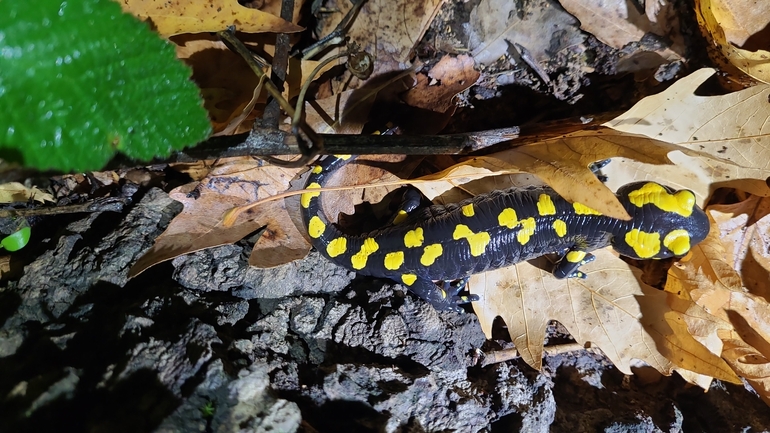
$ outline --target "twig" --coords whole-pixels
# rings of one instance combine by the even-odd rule
[[[41,207],[30,209],[12,209],[0,210],[0,218],[19,217],[27,217],[61,214],[104,212],[121,212],[125,206],[130,200],[126,198],[112,197],[96,199],[90,202],[79,204],[51,207]]]
[[[517,349],[513,348],[511,349],[504,349],[484,353],[484,357],[480,365],[482,367],[519,358],[520,355]],[[583,345],[576,343],[569,343],[567,344],[563,344],[551,346],[545,346],[543,349],[545,356],[553,356],[572,352],[585,351],[595,353],[601,353],[599,349],[594,347],[584,347]]]

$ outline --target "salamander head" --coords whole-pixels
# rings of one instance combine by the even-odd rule
[[[612,240],[612,245],[620,254],[637,259],[659,259],[684,256],[695,245],[705,239],[710,229],[709,221],[704,211],[695,204],[696,200],[694,193],[688,190],[676,191],[669,187],[653,182],[636,182],[625,185],[618,190],[617,196],[632,217],[624,233],[615,233]]]

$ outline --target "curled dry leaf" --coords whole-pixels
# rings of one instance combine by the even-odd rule
[[[719,26],[722,30],[727,41],[737,46],[742,46],[750,37],[764,29],[770,22],[770,2],[763,1],[729,0],[711,0],[710,5],[710,10]]]
[[[144,20],[151,20],[160,34],[166,37],[179,34],[189,33],[215,32],[224,30],[231,26],[236,26],[238,31],[248,33],[261,33],[265,32],[284,33],[300,32],[303,28],[268,13],[242,6],[235,0],[212,0],[205,2],[158,2],[150,0],[127,0],[120,3],[124,11]]]
[[[359,134],[369,119],[369,114],[376,99],[382,96],[387,97],[393,94],[403,92],[412,86],[411,70],[407,70],[388,77],[378,77],[369,81],[363,86],[356,89],[347,90],[329,97],[304,103],[307,111],[306,121],[316,132],[323,133],[350,134]]]
[[[709,207],[709,212],[719,228],[721,240],[725,247],[725,260],[741,277],[744,286],[752,293],[770,300],[770,198],[751,196],[749,198],[738,203],[727,205],[717,205]]]
[[[755,79],[770,84],[770,51],[763,50],[749,51],[737,47],[730,42],[726,33],[728,29],[733,33],[735,21],[727,5],[732,2],[721,0],[699,0],[695,2],[696,16],[701,27],[705,30],[707,35],[719,49],[722,55],[734,66]],[[761,11],[767,7],[767,2],[751,2],[755,3],[751,8],[751,14],[757,17],[760,23],[767,20],[768,14],[762,16]],[[730,35],[739,40],[743,37]],[[719,63],[719,59],[714,59]],[[726,30],[723,25],[727,26]]]

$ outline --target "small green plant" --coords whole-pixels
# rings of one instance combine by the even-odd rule
[[[29,240],[31,233],[31,228],[28,226],[26,226],[19,229],[19,230],[4,238],[0,241],[0,245],[8,251],[11,252],[17,251],[26,246]]]
[[[210,400],[208,400],[204,405],[199,408],[201,414],[204,419],[208,419],[213,418],[213,417],[216,412],[216,406],[214,402]]]

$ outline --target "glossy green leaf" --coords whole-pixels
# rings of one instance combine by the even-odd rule
[[[29,241],[31,233],[31,228],[28,226],[22,228],[8,236],[4,238],[0,241],[0,245],[8,251],[12,252],[19,250],[25,246],[26,246]]]
[[[41,169],[82,170],[100,169],[117,151],[135,159],[147,160],[196,143],[206,138],[210,127],[196,87],[189,79],[191,71],[175,58],[173,47],[132,16],[122,13],[119,4],[109,0],[0,0],[0,151],[0,158]]]

